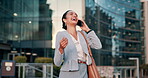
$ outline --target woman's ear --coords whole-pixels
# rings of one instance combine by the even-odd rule
[[[66,24],[66,19],[64,19],[63,20]]]

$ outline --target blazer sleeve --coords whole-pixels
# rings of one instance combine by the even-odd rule
[[[54,63],[56,66],[60,66],[62,64],[63,58],[63,54],[65,53],[61,54],[59,50],[60,45],[60,41],[62,38],[62,33],[61,35],[59,31],[56,36],[55,48],[54,59]]]
[[[86,37],[89,44],[91,48],[97,49],[101,49],[102,47],[101,41],[100,40],[97,36],[94,31],[89,32],[88,34],[84,31],[83,31]]]

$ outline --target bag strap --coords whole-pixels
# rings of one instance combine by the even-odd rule
[[[89,54],[90,54],[91,57],[92,55],[92,53],[88,42],[86,38],[86,37],[82,31],[79,31],[83,36],[86,42]]]

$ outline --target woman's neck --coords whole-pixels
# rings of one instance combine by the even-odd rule
[[[76,40],[78,40],[77,37],[77,35],[76,26],[67,26],[67,32],[73,36]]]
[[[76,26],[72,25],[74,26],[70,25],[68,26],[67,27],[67,32],[73,36],[76,40],[78,40],[77,35]]]
[[[68,33],[72,34],[72,35],[76,34],[76,27],[74,26],[68,26],[67,29]]]

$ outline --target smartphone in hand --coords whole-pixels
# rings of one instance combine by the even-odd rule
[[[81,27],[83,24],[84,23],[80,20],[78,20],[77,25]]]

